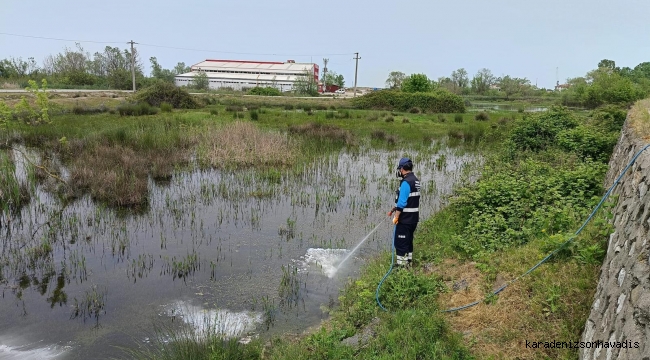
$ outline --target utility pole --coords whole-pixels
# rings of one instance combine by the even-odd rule
[[[322,76],[323,90],[325,92],[327,88],[326,79],[327,72],[328,70],[327,66],[329,61],[329,58],[323,58],[324,67]]]
[[[137,44],[132,40],[126,44],[130,44],[131,46],[131,63],[132,79],[133,91],[135,94],[136,89],[135,74],[135,61],[134,44]]]
[[[354,93],[353,97],[356,97],[357,89],[357,84],[358,66],[358,60],[361,59],[358,52],[356,52],[355,55],[356,64],[355,67],[355,76],[354,89]]]

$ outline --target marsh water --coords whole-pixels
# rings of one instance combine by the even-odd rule
[[[170,180],[160,183],[149,181],[149,207],[138,214],[108,208],[84,197],[64,206],[40,185],[35,188],[31,202],[18,213],[2,218],[0,319],[0,358],[35,358],[86,359],[126,356],[123,349],[149,345],[155,335],[155,329],[189,327],[198,333],[209,332],[231,337],[264,336],[288,332],[299,333],[327,318],[327,308],[336,304],[339,291],[369,257],[391,249],[391,226],[385,213],[393,206],[398,180],[394,174],[395,163],[405,153],[412,157],[422,184],[421,215],[424,219],[439,209],[456,184],[467,176],[467,165],[477,160],[474,155],[435,144],[423,151],[404,149],[392,151],[368,149],[325,155],[292,175],[280,172],[197,170],[175,174]],[[21,155],[15,154],[18,178],[27,181]],[[338,265],[365,236],[366,240],[340,269]],[[42,251],[44,243],[51,244],[51,251]]]

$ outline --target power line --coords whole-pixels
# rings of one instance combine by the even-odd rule
[[[60,41],[75,42],[95,43],[106,44],[122,44],[123,42],[102,41],[82,40],[65,39],[61,38],[55,38],[47,37],[35,36],[16,34],[0,32],[0,35],[14,36],[18,37],[31,38],[39,39],[52,40]]]
[[[139,43],[140,46],[145,46],[157,48],[162,48],[186,51],[206,52],[227,54],[240,55],[249,55],[272,56],[287,56],[304,57],[311,56],[348,56],[353,53],[314,54],[287,54],[269,53],[235,52],[214,50],[187,48],[153,44]],[[83,40],[78,40],[58,38],[26,35],[9,33],[0,32],[0,35],[49,40],[73,42],[88,43],[111,44],[122,44],[125,42],[105,41]]]
[[[254,55],[277,56],[293,56],[300,57],[333,56],[348,56],[352,53],[326,54],[289,54],[267,53],[257,53],[237,52],[233,52],[214,50],[199,49],[187,48],[174,47],[170,46],[158,45],[139,43],[139,45],[159,48],[163,48],[188,51],[206,52],[221,53],[225,54],[248,55]]]

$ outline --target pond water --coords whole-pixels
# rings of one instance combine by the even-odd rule
[[[154,328],[190,326],[197,334],[216,333],[231,337],[262,336],[288,332],[301,332],[327,318],[327,307],[335,304],[340,289],[368,257],[391,248],[391,225],[386,213],[393,205],[398,181],[394,174],[395,163],[405,153],[411,154],[422,183],[421,217],[425,218],[438,210],[476,156],[437,145],[419,153],[415,150],[381,151],[369,149],[324,156],[294,176],[274,171],[265,175],[251,171],[230,172],[213,170],[178,173],[165,183],[149,182],[150,203],[146,212],[138,214],[119,212],[95,203],[87,196],[64,207],[39,185],[30,204],[19,213],[2,219],[3,240],[0,246],[0,287],[2,291],[0,302],[0,359],[53,358],[57,359],[123,357],[123,348],[146,346],[154,335]],[[339,264],[366,236],[366,240],[339,270]],[[17,172],[20,178],[25,178],[23,165],[17,160]],[[44,243],[51,244],[49,253],[42,251]]]
[[[485,103],[472,103],[468,108],[469,111],[482,111],[486,110],[503,111],[513,111],[517,112],[520,108],[524,108],[524,112],[543,112],[548,110],[548,107],[542,106],[527,106],[512,104]]]

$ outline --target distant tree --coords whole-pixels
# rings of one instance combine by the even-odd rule
[[[333,71],[328,71],[323,78],[323,83],[326,85],[335,85],[339,87],[344,87],[345,85],[345,81],[343,75],[337,73]]]
[[[202,71],[201,71],[194,75],[194,76],[192,84],[192,88],[196,89],[197,90],[202,90],[207,91],[209,88],[209,78],[206,72]]]
[[[431,84],[429,78],[424,74],[413,74],[404,79],[401,87],[404,92],[414,93],[415,92],[429,92],[431,89]]]
[[[499,85],[502,91],[506,93],[506,98],[510,98],[510,96],[520,93],[524,91],[530,87],[530,81],[525,78],[521,78],[511,77],[508,75],[502,77]]]
[[[458,93],[462,93],[464,89],[468,88],[469,84],[469,80],[467,71],[463,68],[457,70],[452,72],[451,79],[454,85],[454,92]]]
[[[634,74],[633,76],[638,79],[639,78],[643,78],[650,79],[650,62],[643,62],[634,67],[634,71],[633,69]]]
[[[607,69],[611,71],[616,71],[620,70],[620,69],[616,67],[615,61],[607,59],[602,59],[598,64],[598,68],[601,69],[599,68]]]
[[[386,87],[393,89],[397,89],[401,87],[403,82],[406,77],[406,76],[403,72],[399,71],[391,71],[386,81]]]
[[[471,87],[474,92],[481,95],[485,94],[490,88],[490,86],[494,84],[495,78],[491,71],[487,68],[483,68],[478,71],[474,76],[471,81]]]
[[[455,86],[451,78],[447,77],[439,77],[437,81],[439,89],[440,88],[445,89],[451,92],[454,92]]]
[[[173,70],[176,75],[187,73],[191,71],[191,67],[187,66],[186,66],[184,62],[179,62],[174,68]]]
[[[173,71],[167,69],[163,69],[161,65],[157,61],[157,57],[151,57],[150,59],[152,70],[151,75],[153,78],[161,80],[172,83],[174,82],[175,75]]]
[[[0,63],[0,78],[11,79],[17,79],[27,77],[37,76],[40,70],[33,57],[28,58],[26,61],[21,58],[12,58],[7,59],[3,59]]]
[[[302,74],[298,76],[293,86],[293,90],[298,94],[312,96],[318,96],[318,85],[314,78],[314,74],[307,70],[305,70]]]

